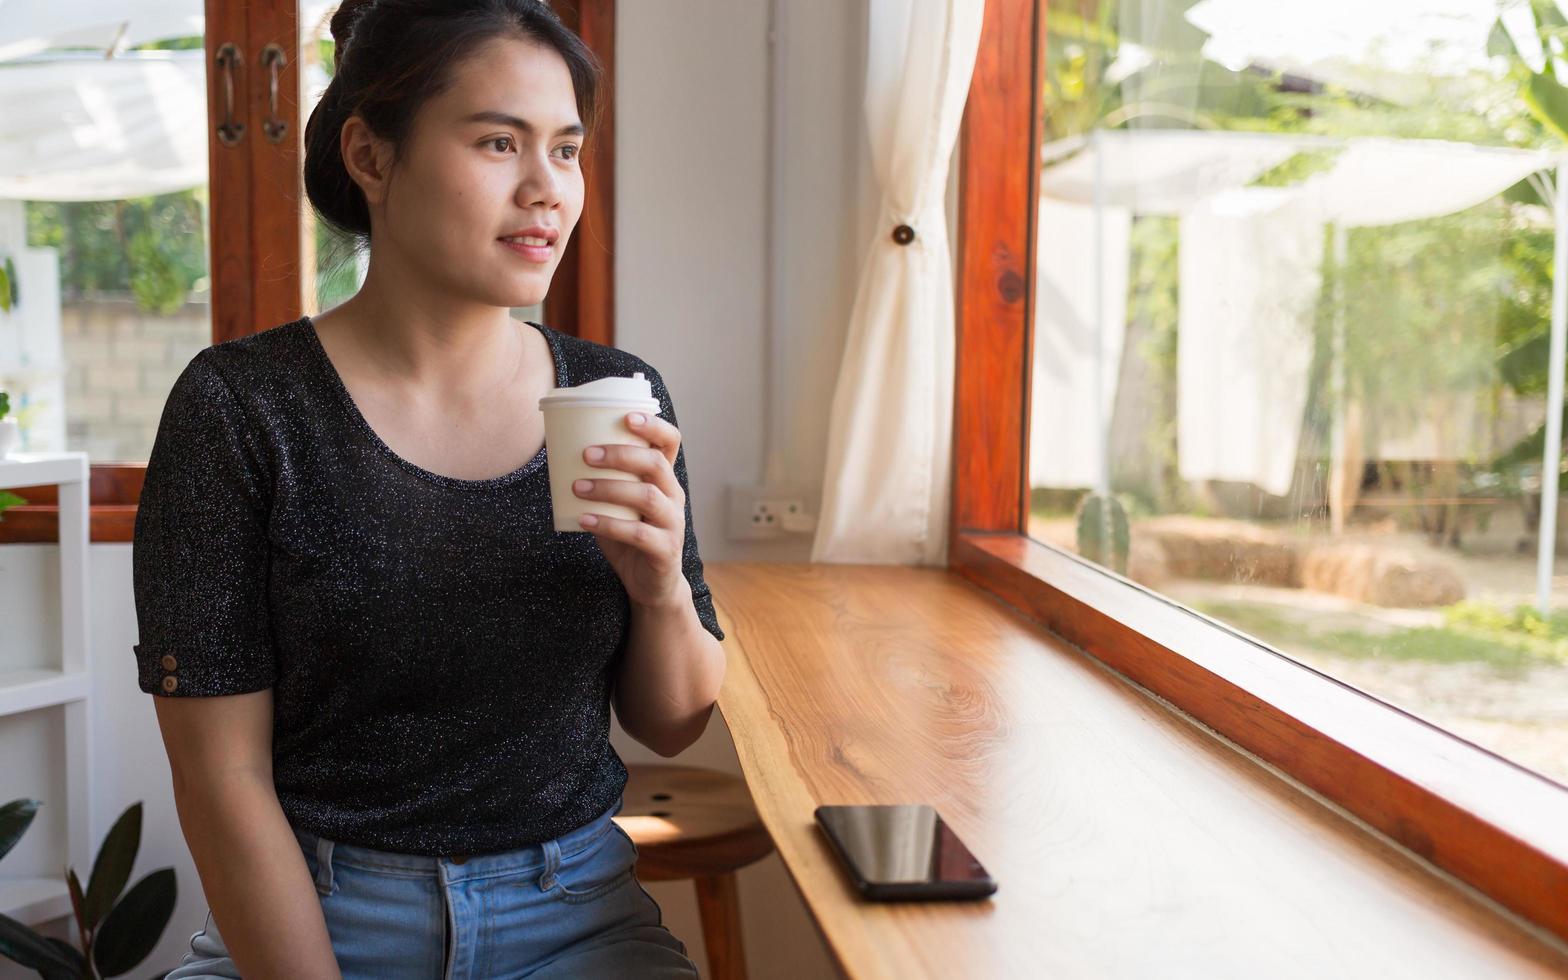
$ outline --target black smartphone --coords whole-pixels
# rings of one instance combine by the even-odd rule
[[[814,812],[817,822],[863,897],[875,900],[971,899],[984,897],[996,892],[997,883],[930,804],[884,804],[880,805],[819,805]]]

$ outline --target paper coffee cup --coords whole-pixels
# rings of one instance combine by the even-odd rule
[[[583,459],[583,452],[590,445],[631,445],[647,447],[650,443],[630,429],[624,416],[633,411],[641,411],[652,417],[662,409],[642,371],[629,377],[611,376],[576,386],[552,389],[538,402],[545,419],[546,464],[550,482],[554,530],[590,532],[579,524],[579,517],[589,513],[631,520],[642,520],[641,513],[630,506],[580,497],[572,488],[576,479],[607,479],[640,482],[633,474],[618,469],[592,466]]]

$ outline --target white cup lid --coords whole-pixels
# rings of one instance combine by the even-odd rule
[[[659,402],[652,396],[651,385],[642,372],[637,371],[631,377],[611,376],[602,378],[576,386],[553,388],[539,400],[540,407],[557,406],[626,404],[636,407],[646,407],[656,414],[660,410]]]

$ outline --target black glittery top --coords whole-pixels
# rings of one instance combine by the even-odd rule
[[[493,479],[458,479],[426,470],[398,456],[375,434],[351,398],[306,316],[257,334],[211,346],[193,357],[168,396],[147,468],[135,526],[132,573],[140,639],[135,649],[141,691],[160,696],[198,697],[274,689],[273,762],[277,795],[289,823],[329,839],[413,855],[472,855],[515,849],[559,836],[612,807],[628,776],[609,740],[610,685],[631,625],[629,598],[591,533],[554,531],[545,449],[517,471]],[[534,324],[550,343],[559,387],[643,371],[667,421],[679,425],[660,373],[633,354]],[[724,639],[702,571],[688,495],[683,567],[702,626]],[[683,448],[673,468],[684,491],[687,479]]]

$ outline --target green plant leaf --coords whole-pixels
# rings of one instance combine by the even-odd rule
[[[156,946],[172,915],[177,897],[177,891],[174,868],[163,868],[149,874],[134,885],[107,915],[93,942],[92,959],[99,973],[105,977],[116,976],[127,972],[147,957]]]
[[[0,267],[0,311],[9,311],[11,307],[11,283],[10,274],[7,268]],[[8,257],[5,266],[11,265]]]
[[[8,491],[0,491],[0,515],[3,515],[4,511],[9,508],[22,505],[28,503],[25,499],[15,494]],[[0,856],[3,856],[5,850],[0,850]],[[8,850],[9,846],[4,849]]]
[[[89,881],[84,911],[86,928],[94,931],[121,894],[130,876],[138,850],[142,827],[143,806],[139,801],[126,808],[106,836],[95,860]]]
[[[1538,29],[1543,32],[1556,28],[1563,28],[1568,27],[1568,20],[1565,19],[1553,0],[1531,0],[1531,7]]]
[[[85,963],[85,958],[81,951],[63,940],[53,937],[45,936],[45,940],[53,946],[72,966],[71,979],[76,980],[80,977]]]
[[[1545,426],[1544,422],[1531,432],[1489,463],[1488,469],[1506,469],[1526,463],[1540,463],[1543,458],[1545,443]],[[1562,419],[1568,423],[1568,402],[1565,402]],[[1563,432],[1568,432],[1566,427]]]
[[[1513,39],[1500,18],[1495,21],[1489,34],[1486,48],[1488,56],[1503,56],[1522,62],[1522,58]]]
[[[84,922],[84,906],[85,902],[81,883],[74,869],[68,868],[66,874],[69,895],[72,905],[74,917],[79,926]]]
[[[4,263],[4,271],[9,283],[8,290],[8,303],[11,308],[19,304],[19,279],[11,256],[7,256]]]
[[[70,971],[73,966],[56,948],[28,927],[4,914],[0,914],[0,954],[25,967],[43,972],[47,969]]]
[[[1537,119],[1561,139],[1568,140],[1568,90],[1554,79],[1545,74],[1533,74],[1521,94],[1526,104]]]
[[[1513,389],[1521,394],[1544,390],[1548,374],[1550,335],[1543,332],[1528,337],[1503,352],[1498,359],[1498,376]]]
[[[42,805],[39,800],[24,798],[12,801],[0,807],[0,859],[12,849],[31,823],[38,809]],[[0,491],[0,503],[4,503],[4,498],[11,495]]]

